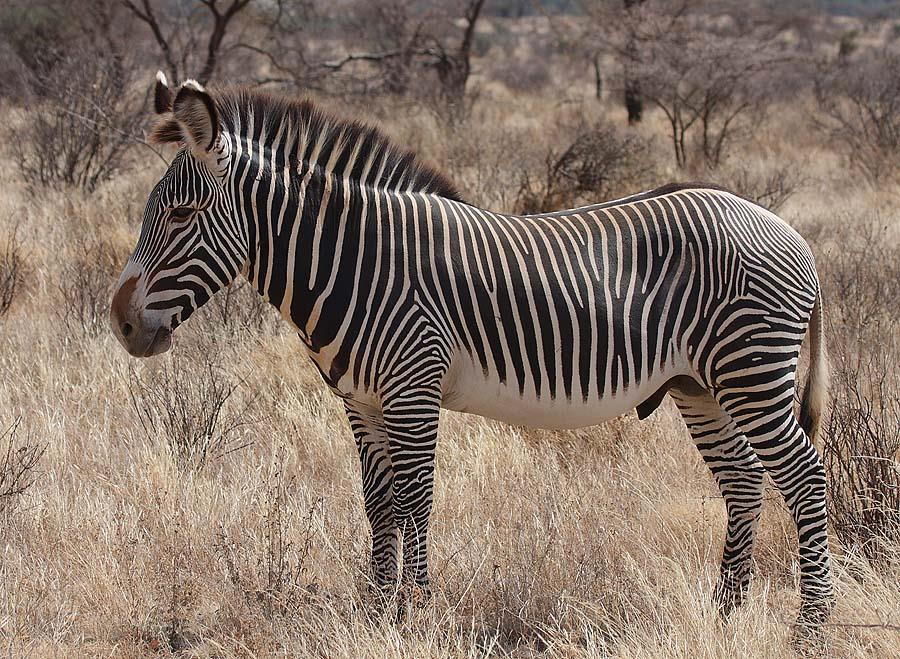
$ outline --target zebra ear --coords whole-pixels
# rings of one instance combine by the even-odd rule
[[[182,130],[183,136],[192,150],[201,154],[205,154],[212,149],[218,136],[219,126],[218,114],[212,99],[202,86],[192,80],[188,80],[181,87],[176,95],[172,104],[172,111]]]
[[[164,114],[172,110],[172,104],[173,100],[171,90],[168,85],[166,77],[162,71],[158,71],[156,75],[156,80],[154,94],[154,109],[157,114]]]

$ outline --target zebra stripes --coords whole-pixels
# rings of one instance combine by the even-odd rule
[[[824,402],[827,371],[821,340],[821,299],[813,258],[804,240],[777,216],[731,193],[706,186],[669,186],[616,201],[557,213],[520,217],[497,214],[464,203],[448,181],[370,127],[329,117],[312,105],[241,90],[212,94],[188,82],[173,96],[162,80],[157,86],[157,107],[163,114],[153,139],[184,146],[149,198],[139,243],[124,272],[111,311],[114,331],[132,355],[149,355],[167,349],[172,330],[240,272],[297,330],[327,385],[343,400],[359,452],[366,514],[372,529],[372,580],[385,589],[399,583],[428,589],[427,546],[440,407],[541,427],[577,427],[599,423],[636,407],[643,419],[670,393],[725,499],[729,522],[716,597],[725,612],[740,601],[748,585],[750,557],[762,504],[764,474],[768,472],[783,494],[799,528],[803,622],[821,623],[831,606],[824,472],[810,438]],[[793,416],[797,362],[807,326],[811,327],[811,377],[802,408],[804,427]]]

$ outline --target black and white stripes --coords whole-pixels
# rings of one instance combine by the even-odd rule
[[[817,622],[828,612],[831,597],[823,473],[817,454],[793,413],[797,360],[810,318],[821,322],[819,284],[808,246],[786,223],[767,211],[727,192],[706,186],[670,186],[609,203],[550,214],[521,217],[497,214],[465,204],[447,180],[370,128],[330,117],[308,102],[287,101],[244,90],[209,94],[195,85],[179,91],[157,131],[158,139],[186,144],[151,195],[138,248],[125,270],[112,315],[117,334],[132,354],[155,354],[154,324],[172,329],[240,272],[294,325],[327,384],[343,399],[359,451],[366,512],[372,527],[372,578],[385,588],[401,582],[427,588],[427,541],[440,407],[542,427],[571,427],[595,424],[637,407],[643,418],[670,392],[725,498],[729,521],[717,598],[727,611],[746,591],[750,556],[761,505],[765,470],[781,489],[799,527],[804,621]],[[825,365],[818,326],[813,328],[813,384],[803,408],[815,418],[824,398]],[[197,94],[209,109],[208,125],[177,111]],[[216,135],[209,149],[184,135]]]

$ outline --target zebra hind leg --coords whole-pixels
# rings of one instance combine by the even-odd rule
[[[716,398],[744,433],[783,497],[797,527],[799,543],[800,588],[802,601],[798,622],[802,634],[804,629],[815,635],[829,616],[834,604],[827,530],[826,487],[825,471],[817,451],[801,427],[793,412],[794,383],[779,379],[774,387],[764,391],[754,388],[729,388],[717,392]]]
[[[746,438],[737,428],[731,418],[709,393],[692,391],[688,393],[677,390],[670,391],[706,464],[712,473],[725,502],[727,514],[727,528],[720,571],[715,592],[715,598],[722,616],[727,617],[736,606],[740,605],[749,587],[752,552],[763,500],[765,470]]]

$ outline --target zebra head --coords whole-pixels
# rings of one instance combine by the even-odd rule
[[[111,305],[110,318],[114,334],[132,356],[147,357],[163,353],[171,347],[173,331],[218,291],[232,282],[245,266],[248,256],[246,227],[240,222],[228,187],[230,142],[228,135],[222,130],[214,101],[199,84],[188,80],[173,95],[162,73],[158,73],[155,92],[155,110],[161,117],[149,138],[156,143],[176,143],[180,149],[164,175],[151,192],[145,208],[138,242],[121,275]]]

